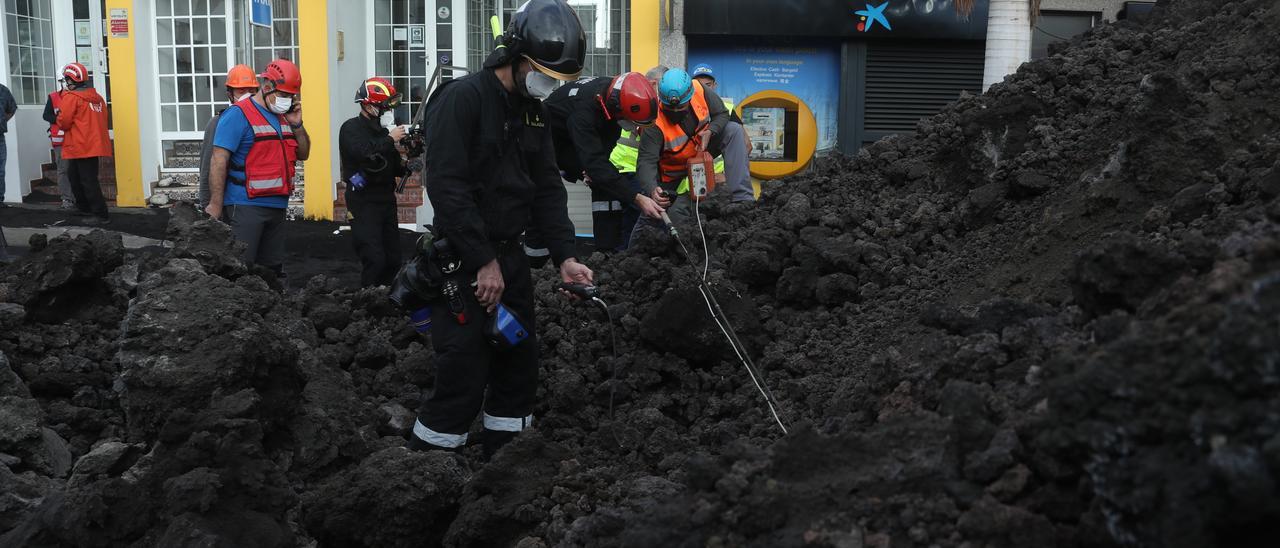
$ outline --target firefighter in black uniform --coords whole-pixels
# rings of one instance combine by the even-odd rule
[[[400,102],[400,96],[386,79],[372,78],[361,83],[354,100],[360,105],[360,114],[344,122],[339,132],[339,148],[341,163],[341,177],[346,185],[345,198],[350,217],[354,247],[361,261],[361,286],[389,285],[400,267],[401,259],[396,194],[397,178],[407,175],[404,161],[396,145],[405,135],[405,128],[398,126],[387,128],[392,122],[388,119]]]
[[[592,283],[593,272],[575,259],[574,231],[567,212],[567,194],[554,160],[551,136],[541,116],[541,103],[561,82],[575,79],[582,70],[585,54],[585,36],[576,13],[562,0],[529,0],[516,11],[495,52],[485,61],[483,70],[444,84],[429,100],[425,117],[425,186],[435,212],[435,230],[461,262],[462,288],[474,286],[474,292],[464,290],[460,311],[451,303],[437,302],[432,306],[431,327],[437,372],[434,388],[423,402],[407,446],[412,449],[461,447],[477,414],[483,410],[483,444],[487,456],[530,425],[537,390],[538,358],[531,273],[518,238],[529,227],[542,234],[564,282]],[[486,319],[500,303],[518,316],[529,338],[511,348],[494,347],[487,336]]]
[[[543,104],[555,145],[557,162],[567,180],[585,179],[591,188],[592,212],[596,248],[605,251],[620,248],[623,242],[623,222],[624,208],[634,207],[649,218],[660,219],[663,209],[638,186],[630,183],[611,162],[610,155],[618,142],[623,126],[634,133],[639,127],[652,125],[657,115],[657,94],[643,74],[633,72],[614,77],[589,78],[568,84],[556,90]]]

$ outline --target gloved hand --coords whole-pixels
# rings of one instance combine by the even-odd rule
[[[352,190],[358,191],[363,189],[366,183],[366,181],[361,172],[358,171],[350,177],[349,186]]]

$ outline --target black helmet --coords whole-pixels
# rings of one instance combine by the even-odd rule
[[[563,0],[529,0],[518,8],[512,18],[504,40],[512,55],[523,55],[541,72],[556,79],[567,81],[576,79],[583,70],[585,59],[586,37],[576,12]]]

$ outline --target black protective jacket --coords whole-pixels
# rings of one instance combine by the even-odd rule
[[[339,134],[339,147],[342,181],[350,181],[351,176],[358,171],[362,172],[367,183],[360,191],[348,190],[363,199],[369,201],[396,201],[395,190],[398,178],[406,174],[405,164],[387,130],[381,126],[379,120],[358,115],[342,123]]]
[[[603,107],[597,97],[603,97],[612,81],[608,76],[581,80],[561,86],[543,103],[555,145],[557,162],[567,180],[580,180],[584,171],[589,176],[592,188],[626,204],[633,203],[636,195],[610,160],[610,156],[621,134],[621,128],[615,121],[606,119]]]
[[[539,233],[557,265],[566,259],[576,257],[574,231],[567,209],[567,194],[555,162],[552,140],[543,120],[540,102],[507,93],[492,69],[485,69],[442,85],[430,98],[424,120],[425,166],[423,178],[435,215],[435,229],[452,242],[467,271],[473,272],[497,257],[499,243],[513,242],[528,228]]]

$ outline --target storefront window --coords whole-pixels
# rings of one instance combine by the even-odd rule
[[[251,66],[256,70],[261,71],[273,60],[283,58],[298,63],[297,16],[294,0],[273,0],[272,26],[270,28],[262,26],[252,26],[252,47],[253,53]]]
[[[578,14],[587,37],[587,52],[583,76],[610,76],[618,74],[629,65],[630,24],[627,19],[630,9],[630,0],[568,0]],[[481,65],[494,46],[489,20],[501,5],[503,29],[523,0],[478,0],[469,3],[467,20],[468,38],[468,66],[474,69]],[[632,70],[645,70],[649,67],[632,67]]]
[[[200,139],[205,123],[213,116],[216,108],[224,103],[225,74],[230,65],[229,28],[226,3],[215,0],[156,0],[156,33],[161,124],[161,136],[165,143],[165,168],[198,168],[198,154],[192,159],[189,155],[169,154],[174,148],[171,141]]]
[[[6,3],[6,18],[10,81],[9,86],[17,103],[25,105],[43,105],[48,94],[55,89],[58,76],[56,63],[53,52],[53,36],[50,0],[25,0],[18,2],[10,0]]]
[[[424,99],[423,95],[430,75],[426,37],[426,0],[376,0],[374,6],[374,31],[373,35],[375,74],[390,79],[393,85],[403,96],[402,104],[395,112],[397,123],[408,123]]]
[[[1089,30],[1099,22],[1101,14],[1094,12],[1042,11],[1037,19],[1032,38],[1032,60],[1047,57],[1049,44],[1066,41]]]

